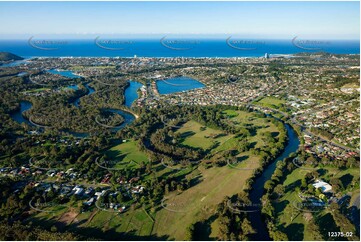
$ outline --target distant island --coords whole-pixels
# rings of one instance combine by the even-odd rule
[[[22,60],[25,59],[21,57],[11,53],[7,52],[0,52],[0,61],[3,62],[14,61],[18,60]]]

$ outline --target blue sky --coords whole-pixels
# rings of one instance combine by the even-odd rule
[[[359,19],[359,2],[0,2],[0,32],[1,38],[16,36],[23,36],[46,34],[89,34],[168,34],[228,34],[263,37],[268,38],[287,38],[291,36],[311,36],[315,38],[359,39],[360,24]]]

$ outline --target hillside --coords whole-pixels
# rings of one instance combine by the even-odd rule
[[[22,60],[25,59],[14,54],[7,52],[0,52],[0,61],[7,61],[18,60]]]

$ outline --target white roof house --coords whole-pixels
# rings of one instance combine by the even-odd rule
[[[90,206],[95,202],[95,198],[93,197],[91,198],[87,201],[83,203],[87,205]]]
[[[102,192],[97,192],[94,194],[97,198],[98,200],[99,198],[102,194]]]
[[[316,189],[321,188],[322,192],[328,192],[332,190],[332,186],[329,184],[321,180],[316,180],[316,181],[313,185]]]
[[[81,195],[83,193],[84,189],[78,186],[75,187],[71,190],[75,191],[74,194],[77,195]]]

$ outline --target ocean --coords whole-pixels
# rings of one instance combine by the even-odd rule
[[[38,57],[144,57],[259,57],[263,56],[267,53],[271,55],[276,54],[293,54],[303,52],[325,52],[337,54],[360,54],[360,44],[359,40],[338,40],[318,41],[291,39],[293,40],[269,40],[205,39],[186,39],[180,40],[164,39],[144,39],[110,40],[88,39],[84,40],[74,39],[63,40],[59,41],[53,40],[0,40],[0,52],[10,52],[25,58]]]

